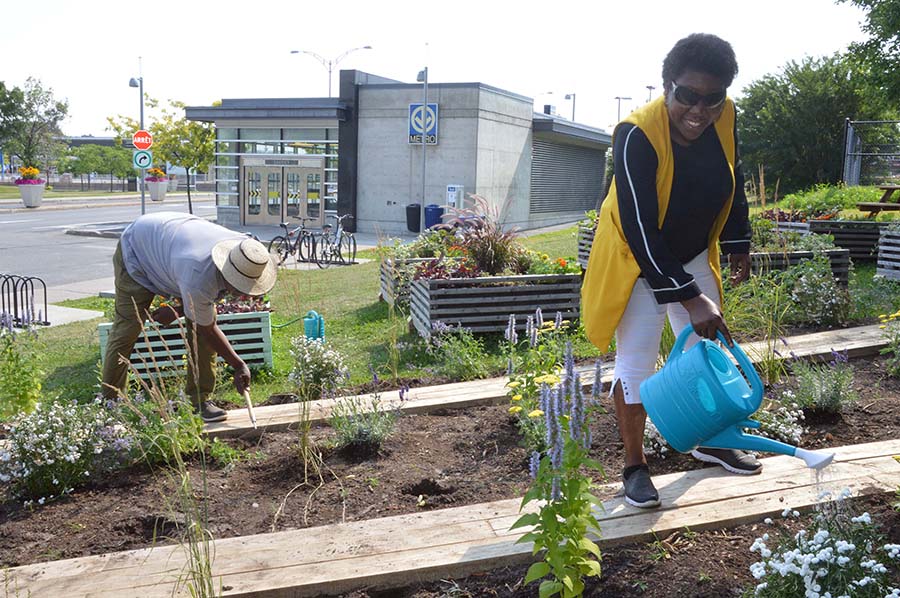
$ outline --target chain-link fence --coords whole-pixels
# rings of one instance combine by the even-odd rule
[[[843,181],[847,186],[862,185],[875,185],[900,184],[900,121],[852,121],[847,118],[845,128],[845,144],[843,166]]]

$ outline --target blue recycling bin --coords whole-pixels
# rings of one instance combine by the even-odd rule
[[[430,204],[425,206],[425,228],[429,229],[434,226],[442,223],[442,217],[444,213],[444,208],[436,204]]]

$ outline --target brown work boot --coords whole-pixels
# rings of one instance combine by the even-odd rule
[[[227,419],[227,412],[223,409],[216,406],[210,401],[202,401],[198,410],[204,422],[210,423],[223,421]]]

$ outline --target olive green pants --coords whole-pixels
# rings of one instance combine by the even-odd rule
[[[148,311],[155,294],[137,283],[127,272],[122,257],[121,245],[118,245],[113,258],[115,281],[115,317],[108,339],[102,371],[102,393],[105,398],[113,398],[127,391],[129,364],[127,360],[143,330]],[[195,407],[208,399],[215,389],[215,364],[216,354],[202,336],[196,334],[196,327],[192,321],[185,319],[184,329],[186,344],[190,351],[190,357],[187,361],[187,377],[185,393]]]

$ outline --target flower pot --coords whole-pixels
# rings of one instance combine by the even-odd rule
[[[167,191],[170,192],[176,192],[178,189],[178,179],[176,178],[170,178],[168,182],[168,186]]]
[[[39,184],[16,184],[20,192],[23,203],[27,208],[35,208],[41,205],[45,187],[45,183],[41,183]]]
[[[152,201],[164,201],[169,182],[166,180],[162,181],[145,181],[150,191],[150,197]]]

